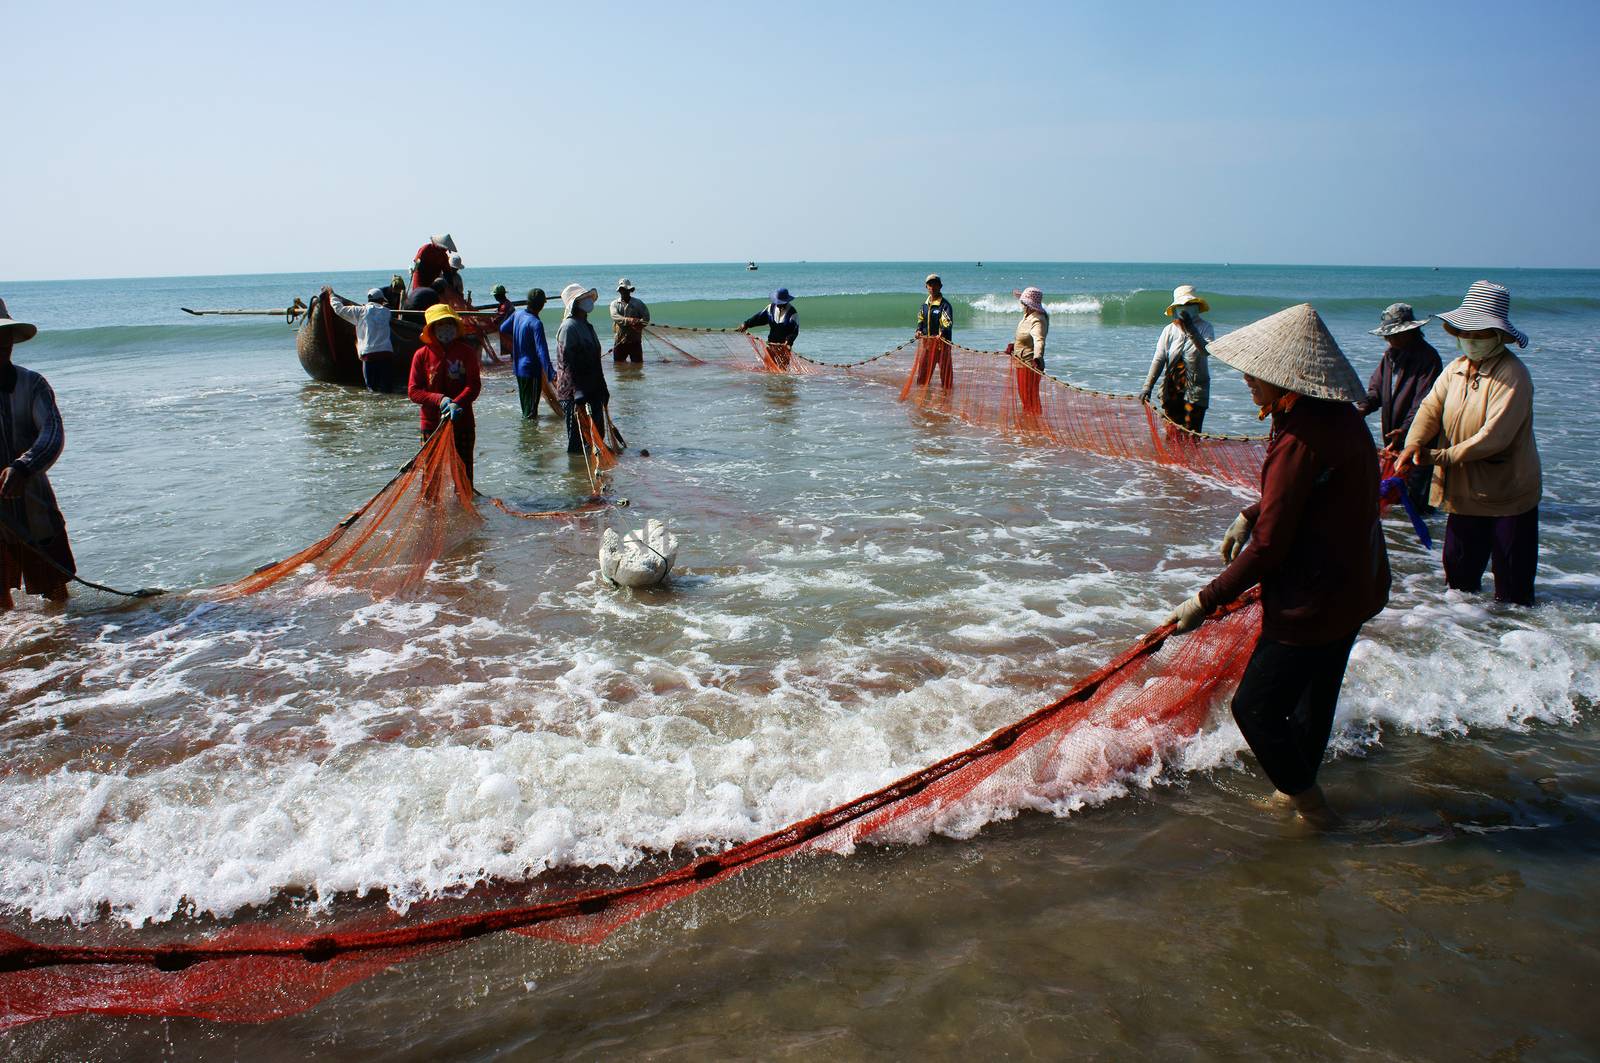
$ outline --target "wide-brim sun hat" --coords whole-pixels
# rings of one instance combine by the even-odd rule
[[[1198,295],[1193,285],[1180,285],[1173,290],[1172,303],[1165,309],[1166,316],[1172,317],[1179,307],[1189,305],[1197,305],[1202,313],[1210,312],[1210,305],[1204,298]]]
[[[448,261],[449,267],[456,270],[460,270],[464,268],[464,263],[460,254],[456,253],[452,253],[449,257]]]
[[[616,286],[618,291],[626,291],[630,293],[636,290],[629,279],[624,277],[619,279]]]
[[[1013,294],[1024,307],[1039,312],[1044,312],[1042,290],[1032,286],[1022,289],[1014,290]]]
[[[577,300],[585,297],[598,298],[598,291],[594,288],[584,288],[575,282],[563,287],[561,297],[564,307],[571,308]]]
[[[792,300],[792,296],[787,288],[780,288],[775,290],[772,296],[772,302],[777,305],[781,306],[788,305]]]
[[[464,328],[462,320],[453,308],[443,303],[436,303],[425,310],[424,326],[420,334],[424,342],[432,343],[435,339],[432,328],[441,321],[452,321],[456,324],[458,332]]]
[[[1529,341],[1527,336],[1509,322],[1509,290],[1503,286],[1486,280],[1480,280],[1471,284],[1459,309],[1439,314],[1439,318],[1462,332],[1493,328],[1513,338],[1519,347],[1526,347]]]
[[[30,323],[15,320],[10,317],[4,301],[0,298],[0,332],[15,343],[24,342],[35,337],[38,331],[36,326]]]
[[[1421,328],[1431,320],[1431,317],[1416,320],[1413,307],[1404,303],[1394,303],[1385,309],[1381,315],[1379,327],[1369,330],[1369,334],[1383,337]]]
[[[1366,397],[1366,388],[1311,304],[1300,304],[1259,320],[1208,343],[1209,354],[1245,374],[1307,397],[1336,401],[1360,401]]]

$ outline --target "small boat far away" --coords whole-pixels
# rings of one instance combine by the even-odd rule
[[[746,267],[747,271],[757,271],[759,267],[757,265],[754,261],[748,261]]]

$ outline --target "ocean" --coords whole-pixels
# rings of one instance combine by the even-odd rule
[[[609,372],[613,414],[634,447],[613,478],[630,505],[595,521],[546,528],[488,512],[482,532],[438,563],[419,595],[380,602],[353,592],[275,593],[231,603],[181,593],[131,605],[88,591],[58,612],[30,600],[0,623],[0,919],[8,930],[58,941],[136,926],[168,938],[250,920],[341,918],[574,874],[597,875],[742,841],[886,784],[1035,709],[1138,638],[1217,571],[1217,541],[1247,496],[1177,470],[1025,443],[900,404],[895,389],[837,372],[797,378],[649,361]],[[514,292],[631,279],[661,325],[736,325],[781,284],[795,293],[806,356],[842,364],[887,350],[909,338],[925,273],[941,272],[964,346],[1002,348],[1016,323],[1012,289],[1039,285],[1052,312],[1047,371],[1093,389],[1131,394],[1141,386],[1174,284],[1198,286],[1221,333],[1296,302],[1312,301],[1364,379],[1383,344],[1367,333],[1389,302],[1411,302],[1420,316],[1451,308],[1479,276],[1507,284],[1536,386],[1535,427],[1544,469],[1538,604],[1527,610],[1444,589],[1439,562],[1398,518],[1387,524],[1394,592],[1354,649],[1323,784],[1348,827],[1318,836],[1260,803],[1270,790],[1221,704],[1201,735],[1158,765],[995,820],[969,836],[768,865],[628,926],[597,948],[503,935],[389,971],[304,1012],[266,1025],[100,1017],[38,1023],[0,1034],[9,1058],[627,1057],[1174,1056],[1584,1059],[1600,1046],[1600,885],[1600,475],[1600,271],[937,262],[468,268],[479,302],[497,282]],[[407,400],[311,382],[296,362],[293,330],[274,318],[190,318],[178,308],[279,308],[327,283],[353,297],[397,270],[352,273],[6,283],[0,298],[42,330],[15,358],[51,379],[67,425],[67,450],[53,472],[82,576],[117,586],[201,589],[240,577],[320,538],[416,451],[417,411]],[[488,377],[478,408],[477,487],[525,508],[559,508],[588,493],[553,418],[523,423],[509,377]],[[663,519],[683,542],[669,590],[619,592],[594,574],[600,528],[635,526]],[[1215,362],[1209,431],[1261,432],[1239,375]],[[1434,323],[1426,332],[1448,361],[1450,341]]]

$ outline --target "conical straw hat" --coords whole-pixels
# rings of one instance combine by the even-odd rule
[[[1311,304],[1300,304],[1245,326],[1208,344],[1209,353],[1240,372],[1305,396],[1335,401],[1359,401],[1365,397],[1366,389]]]

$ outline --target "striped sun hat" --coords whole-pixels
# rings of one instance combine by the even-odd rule
[[[1438,314],[1439,318],[1464,331],[1494,328],[1512,337],[1519,347],[1526,347],[1529,341],[1527,336],[1511,324],[1508,317],[1510,296],[1507,287],[1485,280],[1478,280],[1471,285],[1463,300],[1461,307],[1456,310]]]
[[[1044,313],[1043,298],[1043,292],[1037,287],[1031,286],[1023,289],[1014,290],[1013,294],[1025,308],[1040,313]]]

